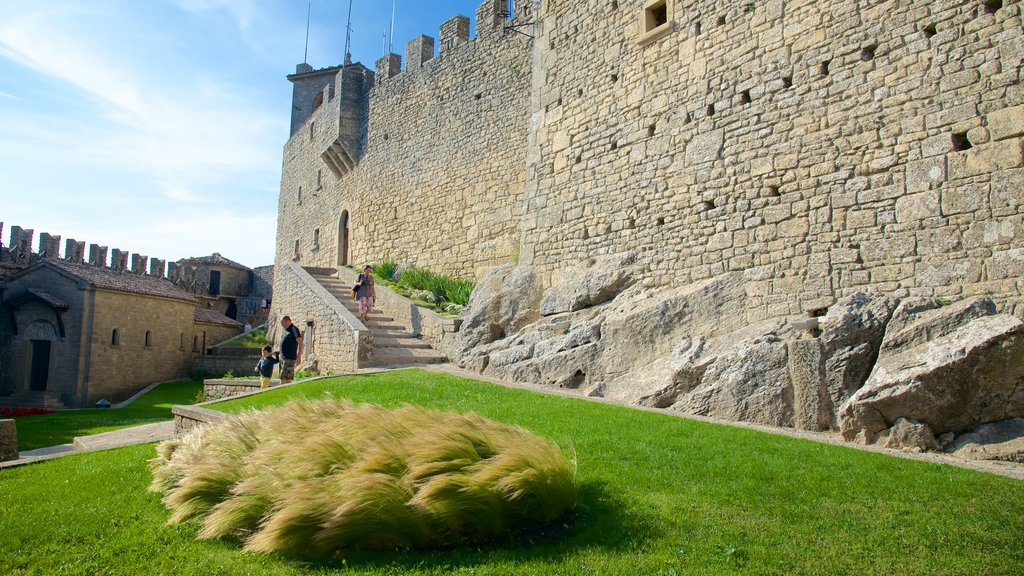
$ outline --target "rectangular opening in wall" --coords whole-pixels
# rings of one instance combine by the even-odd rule
[[[973,146],[969,140],[966,132],[962,133],[953,133],[951,137],[953,149],[956,151],[962,151],[971,149]]]
[[[639,45],[645,45],[651,43],[668,33],[672,30],[670,4],[665,0],[649,0],[644,3],[641,16]]]

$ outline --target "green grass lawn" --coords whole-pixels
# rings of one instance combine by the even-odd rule
[[[171,406],[178,404],[193,404],[202,389],[201,379],[161,384],[123,408],[97,409],[84,409],[21,417],[15,417],[18,437],[18,449],[22,451],[72,442],[74,437],[100,433],[127,427],[172,419]]]
[[[316,381],[216,405],[227,411],[286,402],[289,397],[332,395],[391,406],[407,403],[477,413],[524,427],[575,447],[581,488],[578,507],[568,519],[544,531],[526,531],[490,545],[429,551],[349,552],[330,564],[240,552],[235,542],[195,542],[196,524],[166,527],[167,512],[146,488],[150,478],[144,462],[154,454],[152,445],[74,456],[0,472],[0,555],[9,574],[318,574],[339,571],[363,574],[914,574],[973,575],[1024,574],[1024,482],[967,470],[910,460],[580,400],[539,394],[415,370]]]

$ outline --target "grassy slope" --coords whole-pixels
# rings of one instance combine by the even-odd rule
[[[19,450],[28,450],[71,442],[74,437],[100,433],[132,426],[172,419],[171,406],[177,404],[191,404],[202,389],[202,381],[194,380],[161,384],[124,408],[74,410],[33,416],[16,417]]]
[[[417,371],[314,382],[222,404],[226,410],[285,401],[290,392],[316,396],[328,391],[358,400],[397,406],[406,402],[481,414],[525,426],[554,439],[573,441],[578,454],[581,502],[569,527],[558,539],[529,534],[487,547],[427,552],[348,553],[347,566],[366,573],[583,574],[1023,574],[1024,488],[1020,482],[952,467],[929,464],[577,400],[546,396]],[[233,544],[194,542],[195,526],[165,527],[166,514],[154,495],[143,492],[149,478],[143,461],[153,453],[151,445],[105,453],[73,456],[49,463],[0,472],[0,557],[7,557],[14,573],[124,574],[141,573],[282,574],[328,572],[339,566],[306,565],[273,556],[241,554]]]

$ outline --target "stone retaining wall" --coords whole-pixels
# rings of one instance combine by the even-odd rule
[[[237,396],[260,390],[259,379],[240,379],[236,380],[216,379],[206,379],[204,382],[204,399],[208,401]],[[269,385],[272,387],[280,385],[280,380],[274,378]]]

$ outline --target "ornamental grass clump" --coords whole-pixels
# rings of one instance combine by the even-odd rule
[[[332,400],[303,400],[259,412],[251,411],[199,429],[186,436],[161,443],[150,465],[154,476],[150,489],[163,495],[163,503],[172,511],[169,524],[195,519],[201,522],[200,538],[237,538],[248,551],[326,556],[345,548],[416,548],[454,545],[491,539],[522,524],[552,522],[576,505],[575,456],[548,440],[519,427],[510,426],[472,414],[463,415],[407,406],[395,409]]]

